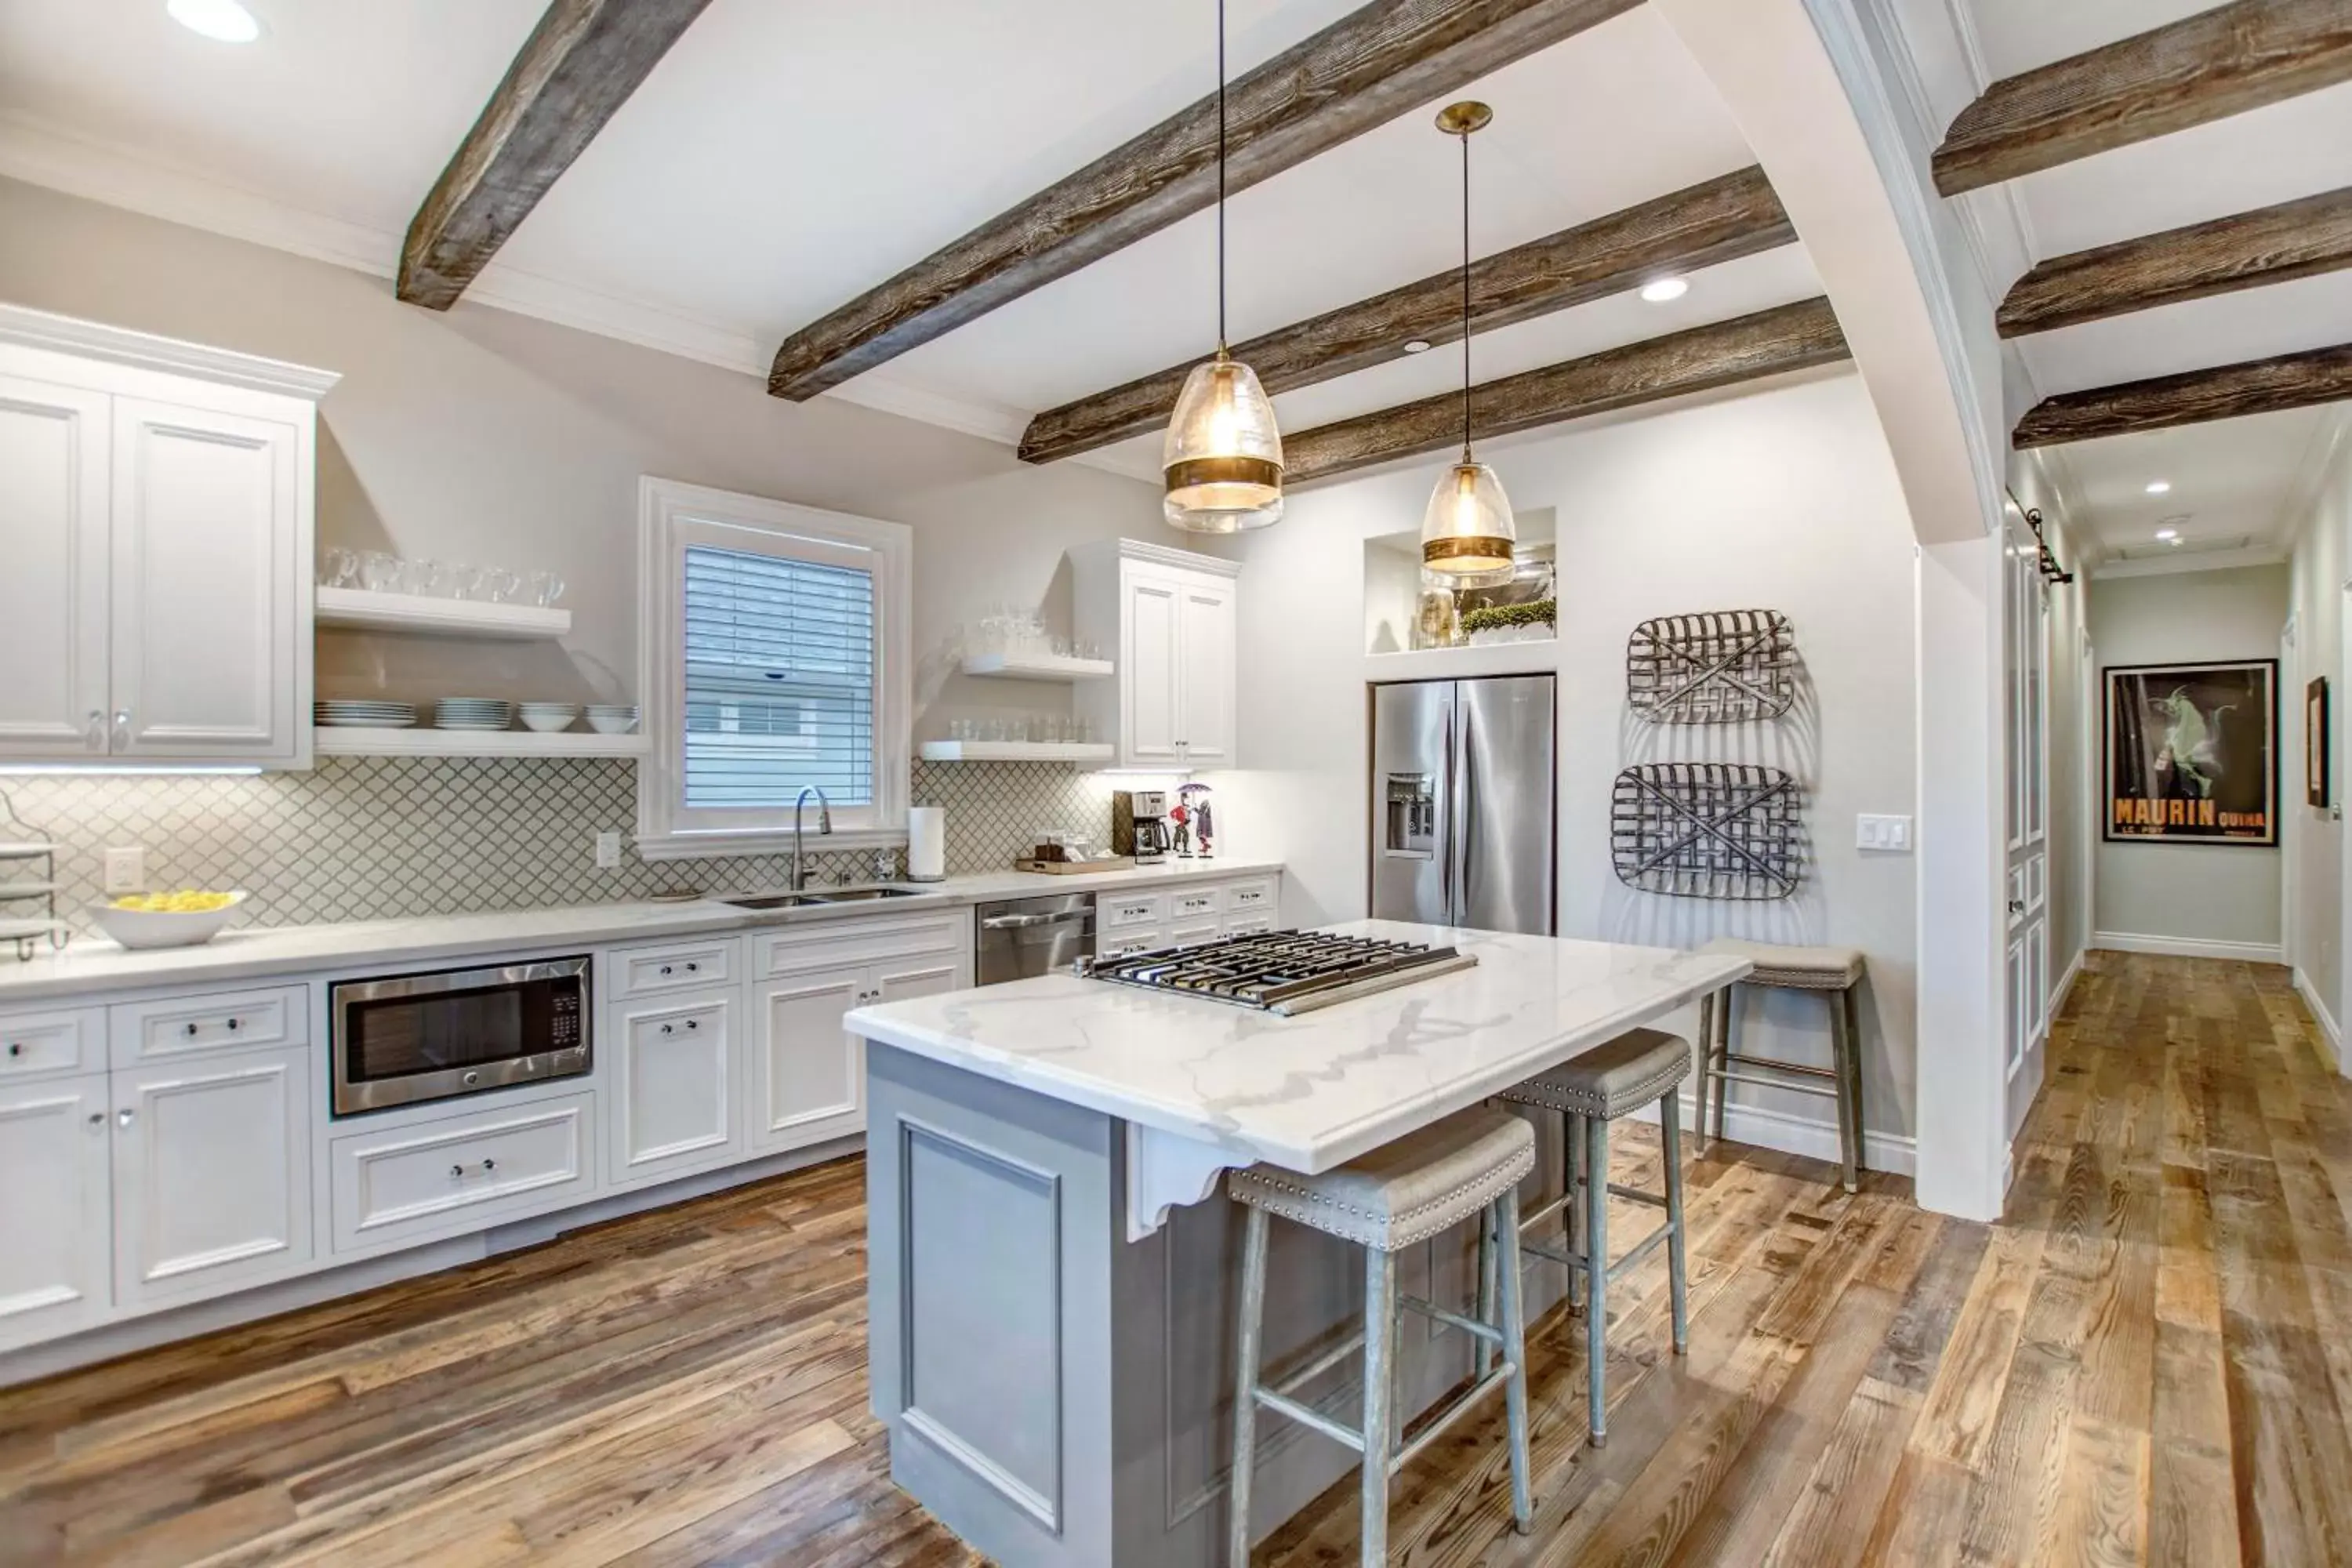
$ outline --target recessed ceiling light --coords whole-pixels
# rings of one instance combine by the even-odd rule
[[[1408,354],[1419,354],[1429,351],[1433,345],[1428,340],[1415,339],[1402,343],[1402,352]]]
[[[2159,541],[2177,542],[2179,537],[2179,529],[2167,527],[2157,530],[2154,537]]]
[[[1640,291],[1640,298],[1648,302],[1664,303],[1676,300],[1687,293],[1690,285],[1685,278],[1674,277],[1657,279],[1644,286]]]
[[[166,10],[173,18],[194,32],[215,41],[236,44],[254,42],[263,31],[259,18],[239,0],[166,0]]]
[[[2162,495],[2169,492],[2172,487],[2169,481],[2160,479],[2148,482],[2145,488],[2147,495]]]

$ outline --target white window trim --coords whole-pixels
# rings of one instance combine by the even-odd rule
[[[728,534],[788,535],[869,561],[876,584],[875,800],[870,807],[834,808],[835,833],[819,840],[811,830],[811,847],[848,849],[899,844],[906,840],[911,709],[912,530],[902,525],[647,476],[640,480],[638,690],[650,751],[638,763],[636,845],[642,858],[657,860],[780,853],[793,847],[790,807],[781,809],[775,821],[738,827],[689,828],[679,826],[683,699],[682,559],[688,543],[724,543]]]

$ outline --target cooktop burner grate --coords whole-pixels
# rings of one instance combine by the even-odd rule
[[[1187,947],[1158,950],[1118,957],[1080,959],[1075,967],[1078,975],[1146,989],[1186,994],[1287,1016],[1475,966],[1477,958],[1452,948],[1352,936],[1292,931],[1252,933]]]

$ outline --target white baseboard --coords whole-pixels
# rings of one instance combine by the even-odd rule
[[[1836,1122],[1734,1102],[1727,1106],[1725,1129],[1726,1140],[1836,1163],[1843,1158]],[[1911,1136],[1887,1133],[1864,1128],[1864,1163],[1870,1170],[1916,1176],[1916,1142]],[[1696,1143],[1697,1130],[1695,1088],[1680,1096],[1685,1142]],[[1645,1106],[1626,1119],[1655,1123],[1655,1106]]]
[[[2054,1019],[2062,1010],[2074,984],[2079,978],[2084,970],[2088,949],[2079,950],[2059,981],[2049,1000],[2048,1010],[2050,1017]]]
[[[2274,964],[2284,963],[2284,956],[2279,943],[2254,943],[2202,940],[2152,934],[2100,931],[2094,934],[2091,945],[2101,950]]]
[[[2345,1069],[2345,1055],[2343,1036],[2336,1019],[2300,966],[2293,969],[2293,984],[2320,1026],[2324,1047],[2331,1066],[2341,1075]]]

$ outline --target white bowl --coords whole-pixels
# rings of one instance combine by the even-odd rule
[[[106,903],[90,906],[91,919],[108,937],[125,949],[142,950],[198,945],[218,934],[248,895],[243,891],[233,891],[228,902],[213,910],[183,912],[138,910]]]
[[[595,732],[610,735],[626,735],[635,731],[638,721],[634,713],[625,716],[608,715],[591,712],[587,721]]]
[[[555,732],[567,730],[577,717],[576,710],[565,708],[541,711],[526,705],[520,717],[525,728],[536,732]]]

